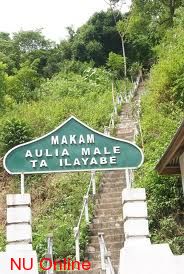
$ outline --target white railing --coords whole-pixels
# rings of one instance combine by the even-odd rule
[[[133,88],[127,93],[129,94],[125,94],[124,99],[125,102],[128,103],[130,102],[135,95],[136,92],[139,86],[140,81],[142,77],[142,74],[141,71],[137,77],[136,81],[133,83]]]
[[[78,223],[76,227],[74,227],[74,231],[75,245],[75,252],[76,256],[75,256],[77,261],[80,261],[80,226],[82,219],[83,215],[85,215],[85,220],[88,225],[89,223],[89,200],[90,190],[92,187],[92,195],[94,196],[96,193],[96,186],[95,175],[95,171],[92,171],[90,180],[86,194],[84,196],[83,203],[79,219]]]
[[[117,97],[116,101],[117,99],[117,105],[121,105],[123,103],[123,99],[122,94],[118,94]]]
[[[135,139],[137,135],[140,134],[142,148],[144,152],[144,145],[143,136],[141,124],[140,119],[141,108],[141,104],[140,97],[137,102],[137,107],[136,105],[137,109],[136,115],[135,119],[136,118],[135,126],[136,130]]]
[[[52,259],[51,260],[53,263],[53,236],[52,234],[48,234],[47,239],[47,251],[46,258]],[[47,269],[48,267],[49,269],[49,270],[46,270],[46,274],[53,274],[54,272],[53,267],[50,268],[49,267],[50,267],[50,262],[47,263]]]
[[[125,172],[126,187],[127,188],[129,189],[132,188],[132,186],[134,179],[134,171],[131,169],[126,169]]]
[[[98,236],[100,248],[101,264],[101,269],[107,273],[105,274],[115,274],[114,269],[111,262],[110,255],[106,247],[104,239],[104,233],[98,233]]]
[[[109,129],[114,129],[115,125],[115,117],[116,115],[114,111],[113,111],[111,115],[109,125]]]
[[[118,94],[115,101],[114,96],[113,94],[113,106],[114,104],[113,112],[111,114],[110,120],[108,128],[109,128],[108,134],[106,135],[109,135],[109,131],[115,127],[115,119],[117,115],[117,105],[121,105],[123,102],[129,103],[133,97],[134,97],[139,85],[141,78],[142,73],[140,71],[140,73],[137,78],[132,89],[127,93],[129,94],[125,94],[123,98],[121,94]],[[107,132],[107,129],[104,129],[104,133]]]

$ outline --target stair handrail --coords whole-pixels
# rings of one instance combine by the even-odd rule
[[[115,112],[114,111],[111,113],[110,120],[108,128],[111,129],[111,128],[114,129],[115,125]]]
[[[132,186],[134,179],[134,170],[130,169],[125,169],[125,173],[126,187],[128,189],[132,188]]]
[[[139,86],[140,82],[142,78],[142,73],[141,69],[137,77],[135,83],[134,81],[134,86],[132,90],[129,92],[128,96],[126,95],[125,94],[124,99],[128,104],[135,95]],[[126,186],[129,190],[132,186],[134,178],[134,171],[131,169],[127,169],[125,170]],[[133,139],[134,144],[135,142],[136,137],[141,129],[139,120],[140,112],[140,100],[139,102],[137,114],[138,118],[138,122],[135,123],[134,134]],[[138,127],[137,126],[138,123]],[[139,127],[139,129],[137,128]],[[141,133],[142,135],[142,132]]]
[[[115,125],[115,118],[117,115],[117,105],[121,104],[123,101],[127,103],[130,102],[133,97],[134,97],[138,87],[141,79],[142,77],[142,72],[140,71],[137,77],[133,87],[129,92],[129,93],[124,95],[124,97],[123,98],[121,94],[117,96],[116,101],[117,99],[117,104],[113,98],[113,106],[114,104],[113,110],[110,116],[110,119],[108,127],[110,129],[114,129]],[[108,133],[107,135],[109,135]]]
[[[95,171],[91,171],[91,175],[89,184],[87,190],[86,194],[84,196],[83,203],[80,214],[79,220],[76,227],[74,227],[74,231],[75,245],[75,256],[77,261],[80,261],[80,226],[82,219],[83,215],[85,215],[85,219],[87,224],[89,224],[89,210],[88,212],[89,196],[91,187],[92,187],[92,191],[93,197],[96,193],[96,184],[95,175]]]
[[[53,263],[53,234],[51,233],[47,235],[47,252],[46,257],[49,258]],[[50,262],[47,263],[48,269],[47,271],[46,269],[46,274],[54,274],[53,266],[50,268],[49,269],[50,263]]]
[[[126,93],[124,96],[124,101],[128,103],[130,102],[133,97],[134,97],[139,85],[142,78],[142,72],[140,71],[137,77],[135,82],[133,84],[133,88],[129,91],[128,96]]]
[[[98,236],[100,248],[101,264],[101,269],[105,271],[106,273],[107,274],[115,274],[114,268],[113,268],[109,253],[106,247],[105,241],[104,238],[104,233],[100,232],[99,231]]]

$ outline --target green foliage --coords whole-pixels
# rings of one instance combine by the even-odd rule
[[[152,68],[150,78],[146,87],[147,91],[142,98],[142,112],[141,123],[144,143],[145,163],[137,174],[137,185],[145,187],[147,191],[149,212],[150,226],[153,241],[157,243],[164,242],[169,242],[174,253],[178,254],[182,254],[184,250],[183,247],[184,234],[183,225],[183,210],[184,206],[182,189],[182,185],[180,177],[160,176],[156,173],[155,168],[158,161],[166,149],[182,120],[183,116],[183,70],[184,66],[183,59],[183,30],[179,25],[168,31],[165,37],[159,47],[157,47],[158,61]]]
[[[110,115],[113,109],[112,100],[111,84],[112,74],[115,81],[115,94],[129,89],[130,83],[118,80],[123,76],[124,62],[122,52],[121,35],[125,41],[125,48],[128,66],[128,75],[134,79],[140,67],[150,68],[157,56],[157,63],[152,67],[150,79],[146,88],[148,90],[143,97],[141,122],[144,140],[145,158],[145,164],[137,173],[136,184],[146,188],[148,196],[149,215],[152,238],[153,242],[169,242],[177,255],[183,253],[183,199],[180,179],[176,177],[161,177],[155,172],[154,167],[169,143],[182,118],[184,103],[184,62],[183,58],[184,52],[183,10],[181,0],[171,1],[133,0],[131,11],[123,16],[120,12],[111,10],[96,13],[89,19],[87,23],[74,32],[72,28],[68,28],[69,38],[56,45],[44,37],[40,31],[21,31],[10,38],[9,34],[0,32],[0,125],[0,157],[4,155],[4,151],[18,144],[43,135],[57,126],[72,114],[76,116],[97,130],[103,131],[105,125],[109,123]],[[89,174],[71,175],[33,176],[26,178],[28,192],[31,191],[33,203],[33,242],[40,258],[44,256],[46,249],[46,235],[52,231],[54,235],[54,257],[74,257],[74,244],[73,227],[76,226],[82,204],[83,197],[89,182]],[[83,253],[88,240],[88,227],[82,221],[80,242]],[[19,181],[15,178],[15,184],[9,191],[15,192]],[[5,247],[4,237],[1,232],[0,247]],[[120,1],[114,0],[109,2],[114,8]],[[102,68],[94,68],[107,64],[110,72]],[[92,216],[93,207],[90,203],[90,215]]]
[[[0,253],[2,250],[3,252],[6,244],[5,235],[5,234],[3,230],[3,227],[0,226]]]
[[[42,35],[41,30],[36,30],[38,31],[21,31],[17,33],[14,33],[14,38],[13,36],[14,44],[19,48],[21,52],[26,53],[24,52],[29,52],[34,51],[39,49],[43,49],[50,48],[51,46],[51,42],[45,39],[46,38]]]
[[[4,99],[4,98],[6,90],[6,75],[5,70],[6,66],[0,62],[0,110],[3,106],[4,102],[3,103]]]
[[[38,186],[36,181],[31,182],[29,186],[32,192],[33,199],[37,199],[37,204],[38,208],[35,207],[33,230],[34,231],[33,238],[34,247],[38,251],[40,258],[45,255],[46,247],[46,238],[47,234],[52,232],[54,236],[54,258],[63,258],[67,257],[74,258],[75,254],[75,245],[73,229],[77,224],[81,209],[84,195],[85,195],[89,181],[89,174],[81,173],[77,175],[75,174],[61,175],[53,176],[51,181],[45,176],[44,180],[42,180]],[[86,244],[87,230],[86,222],[82,222],[81,229],[80,244],[83,251]],[[47,192],[45,192],[45,183],[47,186]],[[37,191],[35,194],[35,187]],[[90,211],[90,217],[91,215],[91,209]]]
[[[2,129],[2,133],[1,137],[3,144],[5,150],[8,150],[15,146],[28,141],[31,139],[31,131],[30,129],[25,122],[18,120],[17,120],[13,118],[13,119],[7,121],[4,125]]]
[[[32,138],[41,136],[56,127],[72,114],[76,116],[94,128],[103,132],[105,125],[108,125],[113,108],[112,99],[110,74],[106,70],[92,67],[84,63],[73,61],[71,62],[66,62],[61,72],[51,79],[44,82],[38,90],[40,96],[37,101],[25,101],[11,104],[11,108],[6,108],[3,114],[0,118],[0,122],[3,126],[0,129],[1,142],[0,147],[0,155],[3,156],[2,152],[20,143],[27,141]],[[54,254],[55,258],[74,257],[75,249],[73,232],[73,228],[76,226],[82,205],[83,197],[89,183],[89,174],[82,174],[68,175],[38,176],[26,177],[26,183],[27,191],[31,192],[33,205],[33,242],[40,258],[43,257],[46,251],[46,235],[52,231],[54,235]],[[88,228],[84,222],[82,222],[80,243],[83,257],[88,238]],[[90,216],[92,216],[92,205],[90,205]],[[118,82],[119,86],[122,86],[122,82]]]
[[[109,67],[112,74],[115,79],[121,78],[123,76],[124,66],[124,60],[122,56],[112,52],[110,52],[109,54],[108,63],[107,61],[107,66]]]
[[[150,228],[153,242],[159,243],[164,242],[169,242],[174,253],[181,254],[183,251],[183,245],[181,239],[182,224],[181,222],[183,214],[183,206],[184,206],[181,180],[177,177],[162,176],[158,176],[155,170],[155,167],[159,159],[162,155],[170,142],[181,120],[182,114],[180,110],[175,108],[175,111],[172,111],[172,101],[169,106],[165,103],[158,103],[159,98],[159,94],[152,91],[145,94],[142,99],[142,114],[141,123],[143,134],[144,146],[145,162],[142,168],[137,172],[136,179],[136,186],[145,187],[147,193],[149,214]],[[169,108],[170,105],[171,113],[169,116],[165,109]],[[169,225],[172,226],[172,233],[168,234],[169,230]]]
[[[7,84],[7,94],[11,96],[18,103],[25,101],[35,100],[38,98],[38,94],[36,88],[39,87],[41,81],[36,71],[32,68],[27,65],[26,65],[22,67],[21,67],[15,75],[7,77],[6,86]]]
[[[149,85],[151,90],[155,89],[154,90],[160,94],[159,100],[166,103],[173,102],[172,110],[177,105],[183,108],[184,104],[183,90],[184,86],[183,84],[184,65],[184,61],[182,57],[184,53],[183,45],[184,41],[184,34],[183,27],[177,26],[168,32],[160,46],[156,50],[160,57],[159,62],[152,70],[151,76],[151,80]]]
[[[148,12],[144,12],[145,8],[144,6],[143,10],[139,10],[135,4],[133,4],[132,10],[128,17],[123,19],[123,20],[118,23],[118,28],[120,32],[124,34],[126,43],[126,54],[127,54],[130,65],[133,63],[137,62],[141,64],[145,67],[150,67],[151,63],[152,65],[152,60],[153,56],[152,47],[154,44],[151,34],[152,34],[149,23],[150,18],[147,13]]]
[[[74,115],[86,122],[93,127],[102,131],[104,126],[108,124],[113,107],[112,103],[111,86],[109,82],[109,74],[103,70],[90,68],[84,71],[84,76],[72,73],[63,73],[59,74],[54,78],[43,85],[39,91],[43,98],[36,102],[32,102],[29,104],[25,103],[13,106],[13,110],[8,111],[5,116],[0,118],[1,121],[5,121],[12,117],[19,120],[23,117],[25,122],[34,130],[34,136],[41,136],[60,124],[65,119],[72,115]]]
[[[129,70],[129,74],[130,74],[133,81],[135,81],[138,74],[139,74],[141,67],[141,65],[137,62],[136,62],[132,64]]]
[[[87,23],[78,29],[73,38],[72,41],[69,41],[69,44],[71,44],[73,59],[81,61],[94,61],[96,66],[105,65],[108,54],[112,51],[116,53],[121,53],[121,41],[120,37],[116,28],[116,22],[114,21],[114,17],[113,12],[109,10],[106,12],[102,11],[98,13],[96,13],[89,19]],[[114,12],[118,22],[122,18],[121,14],[118,12]]]

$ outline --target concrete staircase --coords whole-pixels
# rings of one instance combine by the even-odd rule
[[[117,273],[119,262],[120,250],[123,246],[124,240],[123,224],[122,207],[122,191],[126,186],[125,175],[125,171],[111,171],[109,172],[104,172],[101,183],[100,190],[96,202],[94,217],[91,225],[90,226],[90,233],[91,231],[90,242],[86,251],[86,257],[91,263],[92,268],[96,273],[100,273],[101,264],[100,257],[100,253],[98,237],[99,232],[104,232],[104,238],[107,248],[110,253],[112,265]],[[120,117],[120,122],[117,128],[117,137],[125,140],[133,141],[134,133],[134,129],[135,125],[132,117],[131,108],[130,104],[125,104],[122,110]]]
[[[86,257],[85,259],[91,262],[91,270],[87,271],[90,274],[102,274],[100,256],[100,250],[98,238],[98,233],[100,232],[104,233],[104,238],[107,248],[110,253],[111,257],[111,262],[117,274],[119,264],[120,250],[123,246],[124,242],[123,219],[122,210],[122,191],[126,186],[125,175],[125,171],[107,171],[109,172],[104,172],[101,183],[99,192],[97,196],[94,215],[92,223],[90,225],[90,238],[89,244],[86,251]],[[122,111],[119,118],[119,122],[116,133],[117,138],[124,139],[133,142],[135,125],[130,104],[126,103],[123,107]],[[75,274],[85,274],[86,271],[68,271],[67,273]],[[56,272],[56,274],[66,273],[67,272]]]

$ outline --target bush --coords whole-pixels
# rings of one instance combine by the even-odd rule
[[[31,130],[24,121],[17,120],[13,118],[14,119],[9,120],[5,123],[3,128],[2,131],[2,140],[4,148],[4,150],[8,150],[12,148],[17,145],[24,143],[31,140],[32,134],[31,135]]]

